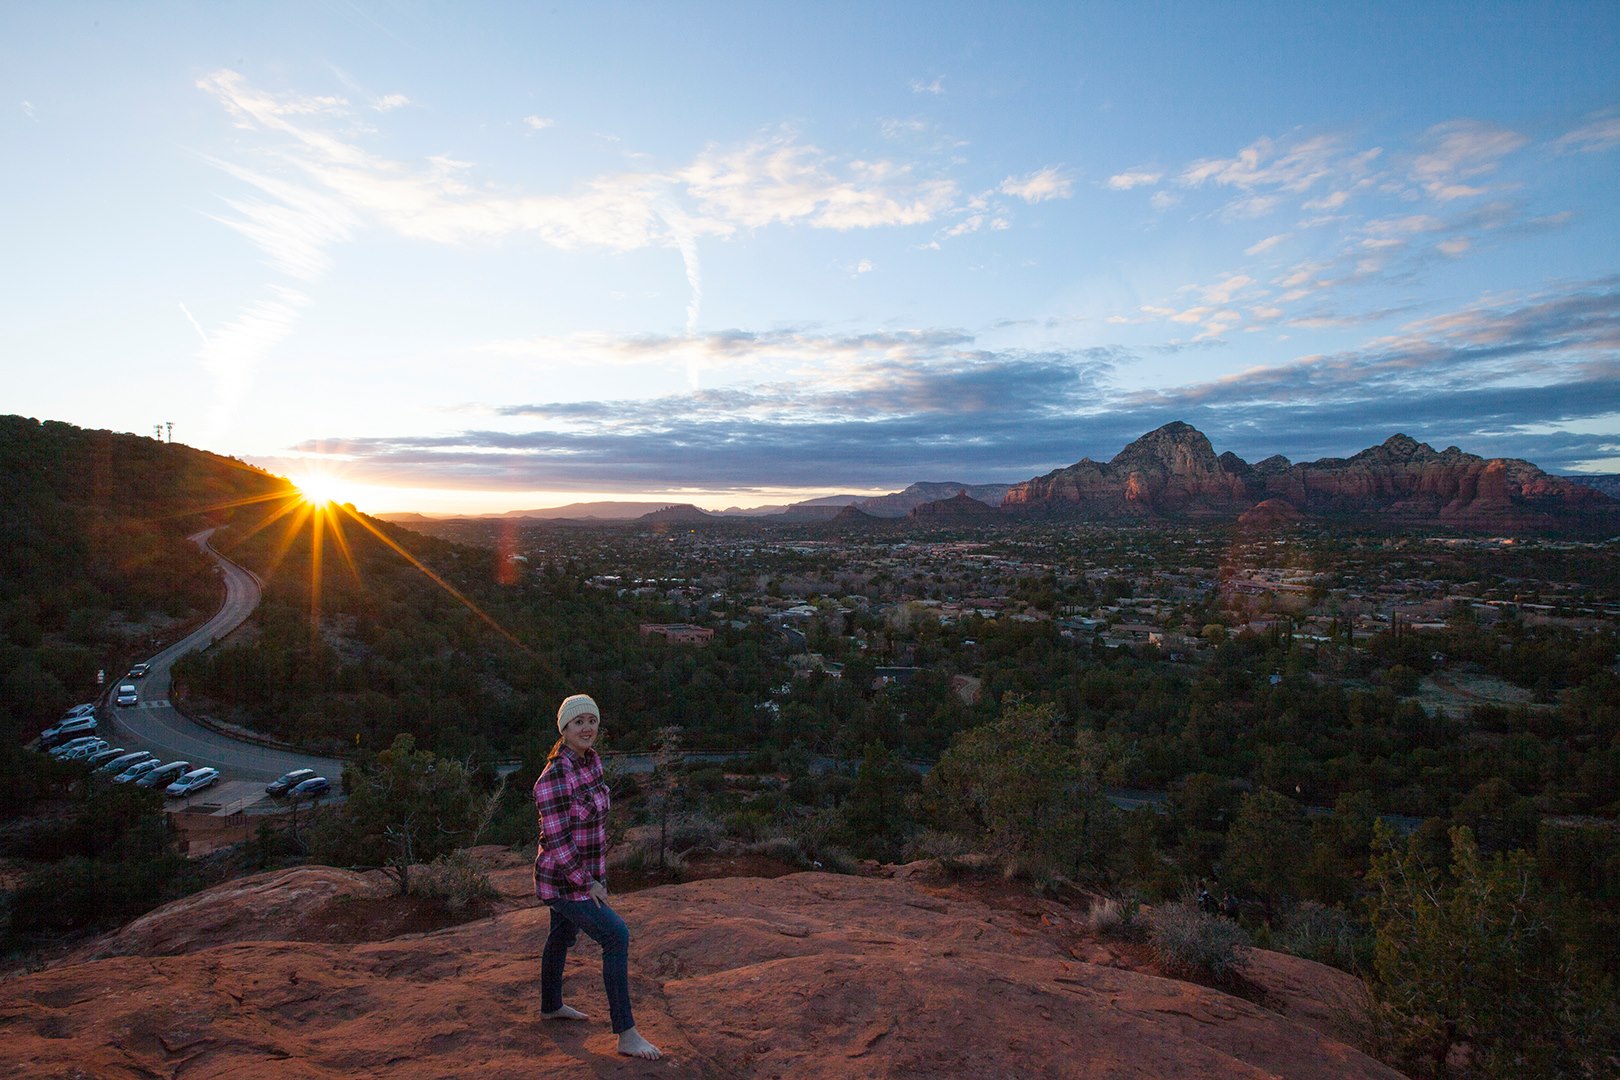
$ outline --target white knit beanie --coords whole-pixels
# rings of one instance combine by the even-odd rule
[[[592,698],[585,694],[574,694],[565,698],[559,708],[557,716],[557,726],[560,733],[570,720],[582,714],[589,713],[600,717],[600,713],[596,704]]]

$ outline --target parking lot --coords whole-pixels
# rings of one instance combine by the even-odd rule
[[[264,783],[248,780],[224,780],[188,798],[167,800],[167,808],[171,810],[217,813],[223,815],[236,813],[241,811],[252,812],[259,803],[269,803],[279,808],[280,802],[272,799],[264,792]]]

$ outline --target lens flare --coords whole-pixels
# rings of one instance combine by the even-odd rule
[[[308,473],[294,479],[293,482],[305,502],[318,509],[341,504],[351,501],[346,495],[340,480],[329,473]]]

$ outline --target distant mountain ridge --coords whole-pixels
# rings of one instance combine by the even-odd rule
[[[1589,487],[1613,498],[1620,498],[1620,474],[1579,474],[1563,476],[1563,478]]]
[[[1620,503],[1590,487],[1545,472],[1519,459],[1484,459],[1450,446],[1442,452],[1400,433],[1349,458],[1293,464],[1279,454],[1252,465],[1230,452],[1216,455],[1206,435],[1184,422],[1173,422],[1140,437],[1105,464],[1087,459],[1012,487],[1002,505],[1003,512],[1060,514],[1094,520],[1236,518],[1269,500],[1272,515],[1287,507],[1304,516],[1366,516],[1406,524],[1452,525],[1472,529],[1560,529],[1579,526],[1612,527],[1620,525]]]
[[[1299,521],[1314,517],[1366,517],[1391,523],[1444,525],[1470,529],[1620,529],[1620,476],[1554,476],[1521,459],[1484,459],[1453,446],[1441,451],[1402,433],[1351,456],[1297,464],[1278,454],[1252,464],[1230,452],[1217,454],[1206,435],[1181,420],[1142,435],[1105,463],[1087,459],[1019,483],[916,482],[900,491],[878,496],[830,495],[791,504],[707,511],[691,505],[648,502],[596,502],[473,517],[668,523],[747,519],[786,523],[858,523],[863,520],[922,518],[935,521],[1035,514],[1099,521],[1168,520]],[[383,514],[385,520],[406,522],[420,515]]]

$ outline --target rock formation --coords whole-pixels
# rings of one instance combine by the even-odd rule
[[[641,515],[637,520],[642,523],[650,525],[667,524],[681,524],[702,522],[706,523],[715,519],[716,515],[711,514],[691,504],[677,504],[667,506]]]
[[[1303,518],[1301,512],[1288,501],[1278,498],[1270,498],[1262,501],[1240,515],[1236,522],[1241,529],[1259,532],[1268,532],[1298,524]]]
[[[1452,446],[1441,452],[1402,434],[1348,458],[1293,464],[1279,455],[1251,465],[1230,452],[1217,456],[1205,435],[1179,421],[1142,436],[1105,464],[1087,460],[1011,487],[1003,504],[1004,511],[1060,514],[1096,520],[1236,518],[1266,500],[1280,500],[1304,515],[1353,517],[1405,524],[1449,525],[1478,529],[1609,529],[1620,527],[1620,503],[1580,484],[1548,474],[1521,459],[1482,459]]]
[[[1348,1046],[1332,1027],[1359,988],[1350,976],[1294,958],[1256,951],[1249,970],[1253,1001],[1154,974],[1141,948],[1096,939],[1073,908],[1029,895],[992,903],[961,884],[915,876],[855,877],[803,872],[770,880],[729,878],[662,887],[615,897],[632,930],[632,980],[639,1026],[667,1055],[651,1064],[616,1057],[592,946],[582,940],[567,971],[566,996],[593,1017],[589,1023],[542,1022],[536,1018],[538,958],[548,913],[528,897],[523,855],[504,854],[511,863],[497,882],[512,895],[495,915],[445,929],[356,944],[333,932],[368,905],[389,904],[388,886],[370,876],[312,866],[233,882],[157,911],[51,967],[0,983],[9,1077],[225,1076],[256,1078],[627,1076],[690,1077],[1108,1077],[1176,1080],[1268,1077],[1400,1080],[1397,1074]]]
[[[969,497],[992,507],[999,506],[1011,485],[1005,484],[984,484],[974,485],[951,482],[917,482],[896,493],[864,499],[855,504],[868,513],[880,517],[904,517],[924,504],[949,499],[964,491]]]
[[[934,520],[963,518],[978,519],[997,516],[997,509],[961,491],[952,497],[922,504],[912,509],[908,516],[915,519],[930,519]]]

